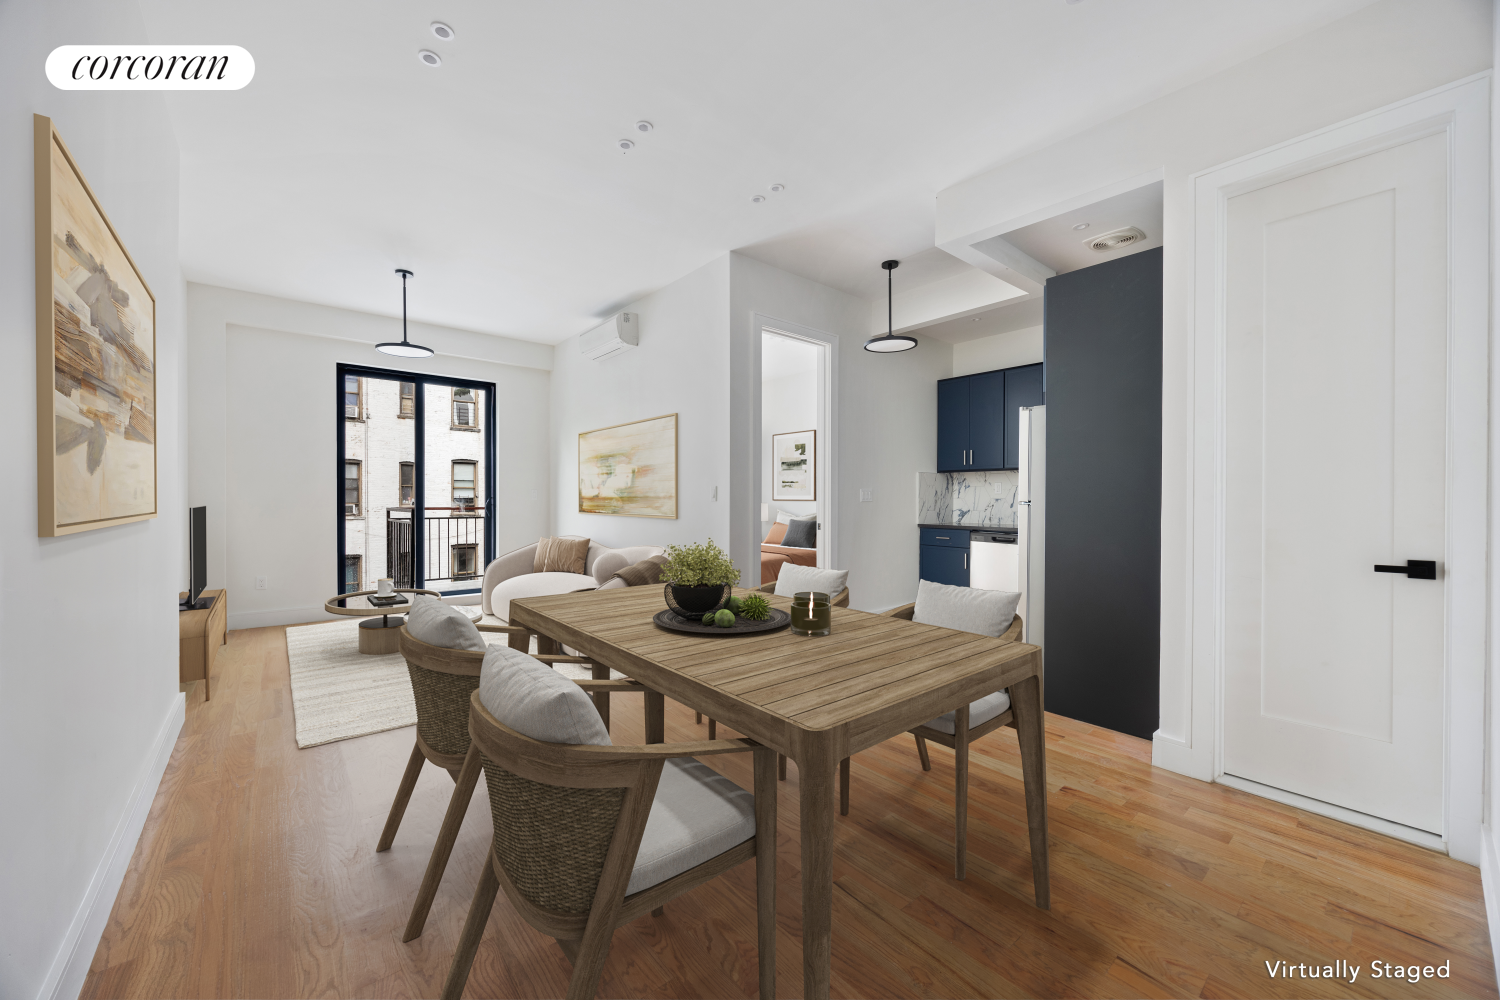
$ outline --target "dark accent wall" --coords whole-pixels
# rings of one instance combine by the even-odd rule
[[[1044,311],[1047,444],[1045,699],[1048,711],[1149,740],[1159,724],[1162,251],[1161,247],[1051,278],[1045,286]]]

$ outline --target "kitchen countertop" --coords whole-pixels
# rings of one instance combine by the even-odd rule
[[[918,527],[923,528],[946,529],[974,531],[1016,531],[1016,524],[966,524],[923,522],[919,522]]]

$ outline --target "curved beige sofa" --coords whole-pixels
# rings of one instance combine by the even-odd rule
[[[624,581],[612,578],[616,572],[642,560],[665,553],[663,548],[654,546],[638,546],[610,548],[591,541],[585,559],[585,574],[533,572],[537,543],[532,544],[497,557],[486,568],[482,585],[482,604],[484,620],[509,625],[509,601],[515,598],[567,593],[624,586]],[[560,536],[574,539],[581,536]]]

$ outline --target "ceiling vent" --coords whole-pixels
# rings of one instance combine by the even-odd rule
[[[589,360],[600,360],[634,348],[639,344],[639,327],[637,315],[623,312],[612,317],[603,325],[582,335],[580,339],[580,351]]]
[[[1085,241],[1090,248],[1101,253],[1113,251],[1145,240],[1146,236],[1143,231],[1135,227],[1127,227],[1095,236]]]

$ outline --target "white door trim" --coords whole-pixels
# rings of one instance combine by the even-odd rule
[[[838,419],[838,387],[839,339],[837,335],[756,312],[751,317],[750,371],[751,375],[750,420],[754,432],[751,516],[754,520],[754,545],[751,569],[756,586],[760,585],[758,552],[762,537],[759,512],[764,487],[765,457],[762,451],[762,387],[761,364],[762,335],[767,332],[810,342],[820,347],[821,412],[816,474],[819,503],[828,530],[819,530],[820,566],[841,566],[838,553],[839,523],[837,492]]]
[[[1490,73],[1486,72],[1194,175],[1195,221],[1193,317],[1193,375],[1191,727],[1186,741],[1158,733],[1153,754],[1159,765],[1219,781],[1222,776],[1222,727],[1226,439],[1224,359],[1227,333],[1225,300],[1226,210],[1231,196],[1429,134],[1446,133],[1450,152],[1449,250],[1450,256],[1447,530],[1445,553],[1445,686],[1444,845],[1450,855],[1476,865],[1479,861],[1483,793],[1488,532],[1489,118]]]

